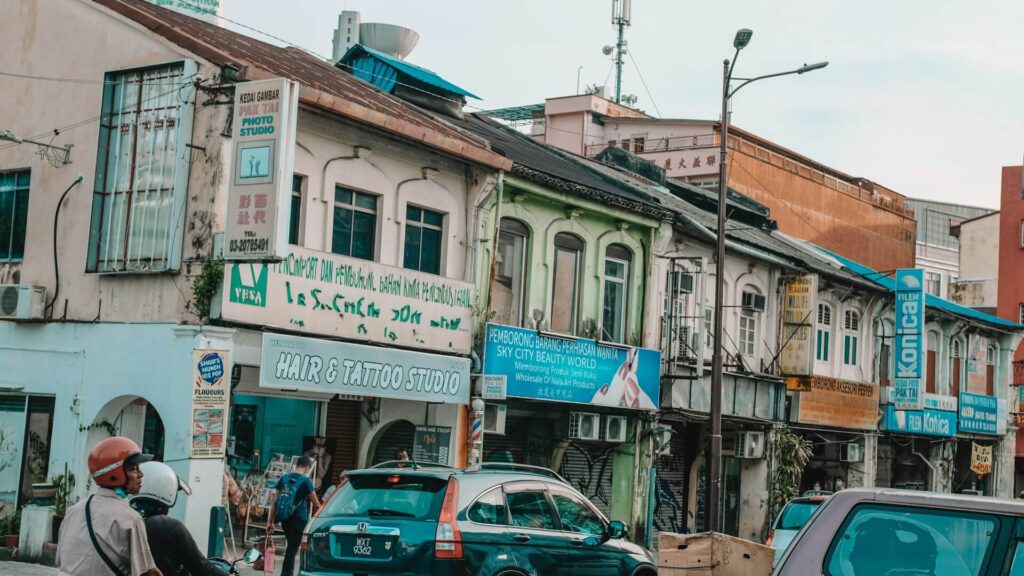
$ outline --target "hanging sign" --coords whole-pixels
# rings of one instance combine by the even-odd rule
[[[229,186],[224,255],[225,260],[276,260],[286,256],[298,97],[298,84],[282,78],[238,83],[235,90],[232,138],[233,159]]]
[[[992,472],[993,458],[992,446],[982,446],[976,443],[972,442],[971,470],[980,475],[984,475]]]
[[[923,376],[925,301],[923,286],[923,269],[902,269],[896,271],[896,306],[895,363],[896,369],[893,401],[897,410],[920,410],[924,408],[924,401],[921,383]]]
[[[225,453],[225,422],[227,417],[229,380],[227,356],[227,352],[211,350],[194,350],[193,355],[192,410],[192,431],[191,454],[192,458],[223,458]]]
[[[811,376],[814,356],[813,337],[813,319],[817,290],[817,275],[803,275],[786,283],[783,313],[783,346],[780,356],[780,366],[783,373],[792,376]]]
[[[418,463],[431,463],[449,466],[449,458],[452,428],[440,426],[416,426],[414,436],[412,459]]]

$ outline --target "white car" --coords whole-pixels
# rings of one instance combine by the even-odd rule
[[[816,510],[828,498],[829,492],[807,492],[802,496],[789,501],[780,512],[773,524],[765,545],[772,547],[775,551],[774,560],[776,564],[802,527],[806,524]]]

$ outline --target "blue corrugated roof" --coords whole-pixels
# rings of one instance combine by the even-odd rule
[[[357,43],[350,48],[342,58],[341,62],[348,65],[355,57],[361,54],[367,54],[394,68],[399,72],[416,80],[441,89],[448,92],[480,100],[481,98],[447,81],[432,71],[393,57],[389,55]]]
[[[992,325],[1015,330],[1024,329],[1024,325],[1005,320],[943,299],[926,293],[926,306],[946,311],[955,315],[983,322]],[[895,279],[871,268],[841,256],[823,248],[815,246],[819,250],[839,262],[842,266],[859,275],[878,284],[888,290],[895,292]]]

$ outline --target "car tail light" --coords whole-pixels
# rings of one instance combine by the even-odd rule
[[[463,559],[463,549],[461,535],[457,523],[458,481],[450,477],[441,509],[435,536],[435,558],[446,559]]]
[[[327,504],[341,489],[347,482],[348,480],[347,476],[343,476],[340,480],[334,491],[321,503],[321,507],[311,516],[301,537],[299,548],[299,552],[300,558],[305,556],[308,547],[309,529],[312,524],[327,505]]]
[[[768,537],[765,543],[765,546],[771,546],[774,536],[774,529],[772,529],[769,533]]]

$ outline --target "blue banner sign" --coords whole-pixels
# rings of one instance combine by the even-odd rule
[[[898,410],[892,405],[886,405],[884,428],[889,431],[920,435],[947,437],[954,437],[957,432],[957,421],[955,412],[949,412],[933,410]]]
[[[924,401],[921,383],[923,375],[925,304],[923,285],[923,269],[902,269],[896,271],[896,288],[895,375],[893,399],[896,408],[902,410],[920,410],[924,408]]]
[[[994,435],[998,435],[999,419],[998,399],[994,397],[963,392],[960,394],[959,423],[961,432]]]
[[[603,345],[593,340],[549,336],[533,330],[488,323],[484,355],[484,373],[505,375],[507,379],[506,396],[657,411],[659,399],[660,353],[654,350],[632,347],[615,347]]]

